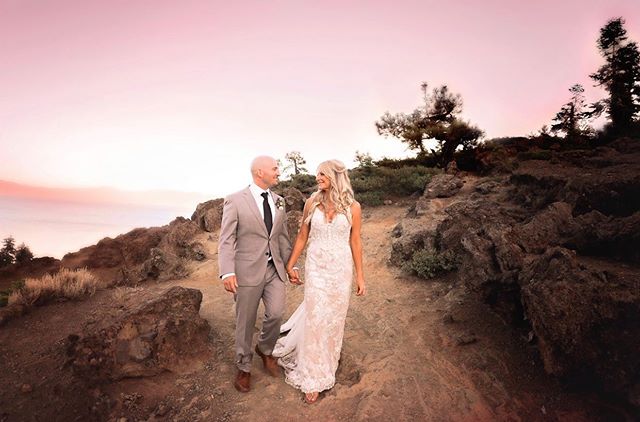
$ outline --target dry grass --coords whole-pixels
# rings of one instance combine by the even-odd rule
[[[93,295],[101,283],[94,275],[85,268],[74,270],[64,268],[54,275],[46,275],[38,279],[26,279],[23,287],[18,290],[12,292],[8,299],[9,304],[21,304],[29,306],[40,305],[56,299],[76,299],[88,295]]]

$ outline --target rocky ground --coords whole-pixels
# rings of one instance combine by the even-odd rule
[[[640,148],[637,140],[623,139],[591,150],[528,151],[529,141],[478,151],[483,175],[456,171],[434,176],[422,196],[364,210],[363,237],[368,295],[352,298],[336,385],[314,405],[305,405],[299,392],[263,372],[258,358],[254,359],[253,390],[245,395],[233,389],[233,300],[217,280],[217,237],[223,201],[219,199],[200,204],[191,219],[178,218],[165,227],[136,230],[65,256],[62,261],[40,261],[32,268],[13,268],[0,273],[0,287],[9,285],[11,277],[37,275],[56,267],[87,267],[104,281],[103,289],[83,300],[56,302],[32,309],[8,306],[0,311],[0,421],[258,421],[337,420],[398,421],[637,421],[640,407],[640,223]],[[416,257],[447,268],[428,281],[409,275],[401,268]],[[286,192],[290,232],[295,235],[305,197],[292,188]],[[288,315],[301,303],[303,288],[289,285]]]
[[[446,263],[445,256],[456,260],[455,284],[473,292],[512,327],[520,327],[539,350],[546,372],[575,385],[620,398],[636,408],[640,408],[640,361],[636,358],[640,345],[640,167],[640,144],[637,140],[622,138],[602,147],[580,150],[528,151],[521,159],[511,162],[509,170],[494,171],[483,177],[460,174],[442,174],[434,176],[411,214],[402,220],[394,230],[391,262],[398,266],[426,258]]]
[[[261,369],[258,359],[254,358],[253,391],[245,395],[233,389],[233,301],[216,280],[215,235],[203,243],[209,258],[193,264],[189,278],[105,290],[84,301],[50,304],[11,321],[0,329],[0,421],[60,420],[169,421],[312,420],[430,420],[435,421],[556,420],[575,421],[634,420],[626,407],[591,393],[569,392],[555,379],[546,375],[536,347],[519,331],[510,327],[448,275],[427,281],[412,278],[387,265],[394,226],[408,213],[406,204],[365,210],[363,235],[369,294],[362,298],[352,297],[337,385],[311,407],[301,400],[301,394],[279,379],[269,378]],[[78,376],[69,362],[69,336],[97,331],[91,328],[104,323],[102,319],[143,307],[176,285],[196,289],[203,293],[199,314],[209,325],[206,354],[153,376],[97,381]],[[302,298],[302,287],[289,286],[287,311],[292,312]],[[452,199],[439,199],[434,206],[442,211]]]

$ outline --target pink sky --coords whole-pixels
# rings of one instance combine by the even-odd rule
[[[549,123],[554,114],[569,97],[568,88],[575,83],[583,83],[589,100],[600,98],[603,92],[593,87],[588,77],[602,62],[595,45],[599,30],[611,17],[624,16],[630,38],[640,42],[640,0],[508,1],[236,1],[138,1],[0,0],[0,179],[38,185],[74,187],[105,186],[134,190],[161,189],[208,193],[218,197],[248,183],[248,163],[255,154],[268,153],[280,159],[287,151],[300,150],[309,162],[309,171],[326,158],[338,158],[350,165],[356,150],[371,152],[374,157],[407,155],[401,142],[377,136],[373,123],[386,111],[412,111],[420,102],[419,84],[425,80],[433,86],[445,83],[465,98],[464,117],[484,130],[488,137],[526,135]]]

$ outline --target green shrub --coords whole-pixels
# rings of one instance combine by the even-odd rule
[[[355,199],[361,204],[367,206],[378,206],[383,204],[384,202],[381,192],[363,192],[361,193],[355,193]]]
[[[440,172],[433,168],[418,166],[408,166],[399,168],[380,167],[360,168],[355,169],[350,172],[350,177],[353,188],[356,195],[365,193],[376,194],[382,198],[390,196],[394,197],[401,196],[408,196],[416,192],[422,193],[426,185],[433,175]]]
[[[387,157],[381,159],[374,162],[374,166],[379,167],[392,168],[396,169],[404,167],[419,166],[435,166],[435,160],[433,160],[433,164],[427,164],[427,160],[423,157],[409,158],[399,159],[385,158]]]
[[[405,167],[396,170],[392,182],[391,190],[400,194],[410,195],[416,192],[423,193],[426,185],[431,179],[433,175],[440,171],[431,168],[421,167]]]
[[[457,268],[457,263],[454,255],[448,252],[442,253],[435,252],[429,249],[420,249],[413,254],[412,258],[403,265],[403,270],[416,275],[421,278],[426,279],[430,279],[442,273],[454,270]]]
[[[361,166],[349,171],[349,175],[356,199],[362,204],[372,206],[381,205],[386,198],[393,197],[401,197],[423,192],[426,185],[434,174],[440,173],[438,169],[415,165],[396,168],[375,166]],[[295,188],[306,194],[310,194],[317,189],[315,176],[307,174],[300,174],[279,183],[275,189],[279,193],[290,187]]]
[[[361,175],[359,171],[357,174],[352,174],[350,179],[355,193],[360,193],[376,191],[379,192],[385,191],[386,192],[389,181],[388,179],[379,175],[369,174],[362,174]]]

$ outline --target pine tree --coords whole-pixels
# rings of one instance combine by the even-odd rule
[[[307,173],[307,169],[305,167],[306,161],[300,152],[296,151],[292,151],[284,155],[285,159],[289,164],[286,165],[284,169],[287,170],[293,169],[293,175],[296,176],[303,172]]]
[[[369,168],[374,166],[373,158],[371,156],[368,152],[361,152],[357,150],[356,151],[354,160],[358,163],[358,167],[365,168]]]
[[[640,52],[636,43],[628,41],[627,32],[624,26],[625,21],[620,17],[609,21],[600,31],[600,36],[597,45],[606,62],[598,70],[589,76],[595,81],[597,86],[602,86],[609,92],[609,97],[592,105],[591,116],[596,116],[606,111],[609,117],[613,131],[619,133],[624,133],[630,128],[640,109]]]
[[[18,264],[25,264],[29,262],[33,259],[34,256],[30,249],[23,243],[17,248],[17,250],[15,256],[15,262]]]
[[[416,109],[410,114],[400,113],[393,115],[387,112],[375,123],[378,134],[393,137],[408,145],[409,149],[417,150],[420,156],[426,154],[424,140],[435,139],[438,143],[437,148],[431,152],[443,166],[453,159],[456,149],[461,146],[465,149],[474,146],[479,138],[483,136],[483,131],[467,122],[460,119],[458,115],[462,112],[462,99],[460,95],[451,93],[446,85],[435,88],[429,95],[427,83],[422,83],[421,87],[423,95],[423,106]]]
[[[3,240],[3,247],[0,251],[0,267],[2,267],[13,264],[15,262],[16,250],[15,245],[15,241],[13,237],[9,236]]]
[[[551,132],[563,132],[568,140],[575,140],[588,131],[588,114],[584,110],[585,106],[584,89],[581,84],[574,84],[569,90],[571,94],[571,100],[562,107],[553,120],[555,122],[551,127]]]

